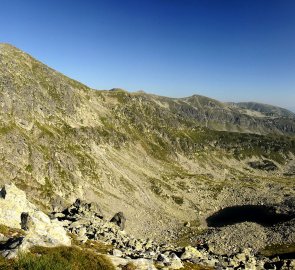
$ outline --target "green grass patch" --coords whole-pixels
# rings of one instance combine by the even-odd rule
[[[31,164],[28,164],[25,169],[27,172],[32,173],[33,169]]]
[[[185,262],[184,265],[184,267],[180,269],[183,270],[212,270],[215,268],[203,266],[196,264],[195,264],[189,262]]]
[[[0,224],[0,233],[7,237],[11,237],[13,236],[15,237],[22,236],[26,233],[23,230],[15,228],[8,227],[2,224]]]
[[[104,255],[100,255],[95,253],[88,250],[83,250],[79,248],[75,247],[65,247],[62,246],[53,248],[37,247],[31,248],[31,252],[24,254],[20,254],[19,258],[14,260],[8,260],[1,258],[0,261],[0,269],[7,270],[90,270],[88,269],[97,270],[115,270],[114,266],[108,258]]]
[[[14,125],[9,125],[11,126],[1,126],[0,129],[0,135],[5,135],[9,133],[14,129]]]
[[[184,227],[180,229],[177,239],[172,243],[174,244],[181,247],[185,247],[190,245],[194,245],[196,243],[191,240],[194,236],[199,235],[205,232],[206,229],[200,227],[201,224],[199,220],[197,219],[195,220],[193,220],[189,221],[190,225],[189,227],[184,226]]]
[[[50,198],[51,197],[54,195],[54,187],[51,180],[46,176],[45,179],[45,183],[42,187],[42,190],[43,194]]]
[[[38,128],[43,134],[48,136],[50,137],[54,137],[54,133],[50,130],[50,127],[40,123],[36,121],[35,123]]]
[[[84,243],[80,242],[82,241],[77,240],[77,236],[75,234],[69,233],[69,237],[70,236],[72,240],[72,244],[78,246],[84,250],[88,250],[87,249],[97,253],[104,254],[109,254],[111,250],[112,251],[114,247],[112,245],[106,244],[102,242],[95,240],[88,240]]]

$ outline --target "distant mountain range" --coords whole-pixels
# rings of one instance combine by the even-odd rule
[[[293,117],[294,119],[295,114],[292,112],[286,109],[270,105],[253,102],[242,102],[238,103],[232,103],[232,104],[237,106],[237,107],[245,109],[252,110],[259,112],[268,116],[272,116],[277,117],[275,116],[284,117]]]

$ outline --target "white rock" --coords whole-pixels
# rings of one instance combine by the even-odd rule
[[[188,247],[185,247],[185,251],[184,252],[181,256],[181,259],[184,260],[188,260],[192,259],[199,258],[203,257],[202,253],[195,248],[190,246],[186,246]]]
[[[70,246],[71,241],[61,223],[57,219],[51,220],[46,214],[39,210],[38,210],[36,206],[27,200],[25,192],[17,188],[13,183],[9,185],[5,185],[1,192],[2,196],[0,198],[0,224],[3,224],[9,227],[20,229],[21,213],[25,212],[29,213],[31,220],[29,229],[19,249],[25,250],[34,245],[45,246],[49,247],[61,245]]]
[[[107,256],[115,266],[117,270],[122,268],[118,266],[124,266],[128,264],[129,263],[131,263],[135,265],[137,270],[157,270],[157,269],[154,265],[153,261],[152,260],[142,259],[137,259],[131,260],[133,259],[128,259],[120,258],[115,256],[107,255]]]
[[[183,268],[183,264],[182,264],[181,260],[176,254],[172,253],[170,256],[170,267],[168,268],[173,269],[179,269]]]
[[[117,249],[114,249],[112,252],[113,256],[120,257],[122,257],[123,254],[121,253],[123,252]]]

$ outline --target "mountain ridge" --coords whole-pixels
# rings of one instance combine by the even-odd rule
[[[210,98],[202,95],[194,94],[191,96],[178,98],[161,96],[154,94],[150,94],[143,92],[144,93],[136,92],[130,92],[130,94],[141,94],[159,98],[162,99],[167,99],[179,101],[180,100],[187,101],[195,99],[198,99],[202,101],[207,105],[211,103],[215,105],[219,105],[220,107],[230,105],[234,105],[234,107],[238,107],[243,109],[248,109],[262,113],[264,112],[266,107],[273,110],[273,115],[263,114],[265,116],[271,116],[276,117],[285,116],[295,118],[295,113],[292,112],[284,108],[268,104],[259,103],[255,102],[221,102],[213,98]],[[12,51],[16,53],[20,54],[26,58],[31,58],[31,61],[35,62],[40,65],[44,65],[43,64],[27,54],[26,54],[16,47],[10,44],[6,43],[0,43],[0,49],[8,51]],[[91,88],[80,82],[76,80],[70,79],[70,81],[80,84],[82,88],[86,88],[91,89]],[[65,78],[69,78],[61,73],[56,71],[52,68],[45,66],[52,72],[58,74]],[[117,91],[119,90],[129,92],[125,90],[117,88],[114,88],[113,91]],[[105,90],[100,90],[92,89],[98,91],[107,91]],[[278,112],[277,114],[274,112]]]
[[[198,96],[176,99],[140,93],[130,93],[120,89],[96,91],[57,72],[19,50],[7,45],[0,45],[0,132],[1,146],[0,153],[1,183],[14,183],[20,188],[26,191],[31,200],[47,210],[57,204],[68,204],[78,197],[98,202],[104,212],[111,216],[116,212],[124,211],[128,221],[127,230],[133,231],[134,235],[155,235],[172,238],[167,231],[168,226],[172,230],[181,228],[185,221],[192,221],[204,226],[205,219],[219,208],[234,204],[257,203],[274,204],[283,200],[283,194],[292,193],[290,187],[294,177],[295,133],[295,119],[264,115],[258,117],[257,112],[253,115],[215,100]],[[265,164],[271,164],[274,171],[263,170]],[[254,178],[255,185],[249,184]],[[253,187],[257,192],[253,194]]]

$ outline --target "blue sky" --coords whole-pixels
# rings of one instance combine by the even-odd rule
[[[131,91],[140,90],[166,96],[179,97],[200,94],[224,101],[257,101],[282,106],[295,110],[295,1],[291,0],[136,0],[106,0],[102,1],[72,0],[2,0],[0,14],[0,41],[10,43],[22,49],[57,70],[94,88],[105,89],[120,87]]]

